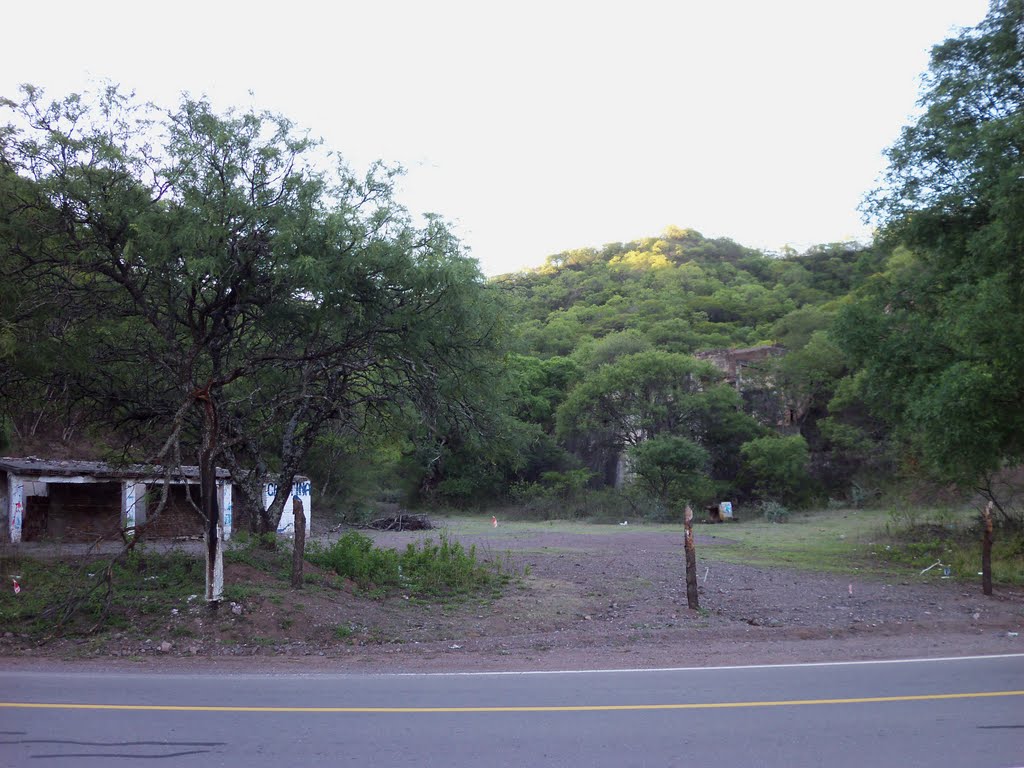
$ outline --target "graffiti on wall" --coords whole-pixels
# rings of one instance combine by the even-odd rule
[[[22,530],[24,509],[23,505],[24,499],[24,485],[20,482],[14,482],[12,485],[12,491],[11,506],[12,512],[10,520],[10,540],[13,542],[20,542]]]
[[[223,534],[225,538],[230,538],[232,529],[233,517],[232,488],[230,484],[224,484],[223,489],[223,509],[222,522]]]
[[[301,497],[310,495],[311,489],[310,481],[307,480],[303,481],[297,481],[293,486],[292,495]],[[266,487],[266,494],[267,498],[272,500],[277,495],[278,487],[275,483],[268,483]]]

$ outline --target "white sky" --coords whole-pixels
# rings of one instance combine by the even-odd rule
[[[488,275],[541,264],[548,254],[567,249],[656,235],[670,223],[768,250],[868,236],[856,207],[884,167],[882,152],[913,112],[930,46],[984,18],[987,0],[641,0],[502,3],[466,0],[237,2],[180,0],[172,3],[57,1],[5,3],[0,58],[0,95],[14,96],[17,84],[31,81],[56,98],[104,77],[134,90],[143,99],[173,106],[180,93],[207,94],[218,108],[253,105],[281,112],[341,152],[357,170],[377,158],[406,166],[399,199],[415,212],[434,211],[449,219]]]

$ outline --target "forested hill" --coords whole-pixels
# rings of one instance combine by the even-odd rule
[[[653,499],[771,498],[797,504],[828,494],[848,494],[853,476],[879,458],[879,424],[864,415],[856,402],[833,398],[839,385],[851,372],[830,333],[837,311],[869,278],[887,269],[887,250],[848,242],[818,246],[803,253],[766,254],[724,238],[710,239],[693,230],[670,227],[661,236],[550,255],[543,267],[493,279],[510,319],[510,347],[502,391],[505,407],[495,423],[498,437],[482,444],[449,440],[427,488],[452,502],[484,494],[571,505],[583,488],[634,487]],[[753,347],[768,348],[743,370],[744,383],[737,382],[729,351]]]
[[[545,357],[569,354],[585,342],[632,330],[657,349],[680,353],[770,343],[801,347],[811,331],[824,327],[836,302],[880,269],[885,257],[878,249],[845,243],[816,246],[804,253],[766,254],[724,238],[709,239],[694,230],[669,227],[661,236],[558,253],[547,258],[544,267],[496,279],[513,296],[521,352]]]

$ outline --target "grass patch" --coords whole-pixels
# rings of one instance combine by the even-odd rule
[[[951,510],[947,509],[915,510],[898,509],[890,512],[886,530],[886,542],[880,554],[886,561],[919,571],[939,563],[928,573],[931,578],[941,578],[947,572],[951,578],[976,580],[981,569],[981,527],[976,510]],[[995,583],[1024,585],[1024,530],[1007,525],[995,529],[992,551],[992,575]]]
[[[860,572],[879,567],[878,542],[883,538],[887,514],[879,510],[841,510],[835,511],[790,514],[782,525],[763,518],[750,518],[738,523],[721,526],[696,526],[697,535],[715,536],[720,542],[713,546],[698,547],[698,558],[767,567],[779,566],[821,571],[844,573]]]
[[[721,539],[715,546],[698,547],[698,558],[768,567],[779,566],[839,573],[862,573],[872,571],[880,575],[917,576],[922,570],[937,562],[949,567],[951,578],[974,580],[980,570],[981,544],[976,512],[969,509],[958,510],[916,508],[895,510],[831,510],[790,515],[783,526],[764,519],[751,519],[728,526],[697,526],[697,534]],[[1024,584],[1024,530],[1003,529],[996,531],[992,560],[994,582],[1007,584]],[[946,573],[941,566],[924,575],[930,579],[939,579]]]
[[[223,602],[230,602],[239,603],[261,595],[261,589],[256,585],[234,583],[225,585],[223,592]]]
[[[223,554],[225,563],[239,563],[248,565],[257,570],[283,578],[289,578],[291,564],[291,551],[280,546],[275,534],[255,535],[245,532],[239,532],[227,545]]]
[[[184,553],[152,554],[137,549],[110,567],[108,592],[107,575],[109,559],[46,561],[19,558],[16,572],[10,570],[12,564],[4,563],[5,577],[19,576],[21,591],[18,595],[6,586],[0,593],[0,626],[38,638],[56,634],[75,636],[86,634],[98,626],[110,629],[130,627],[143,631],[154,618],[162,619],[170,615],[172,608],[179,607],[192,595],[203,593],[205,586],[204,566],[199,558]],[[78,606],[76,611],[69,613],[71,605]]]

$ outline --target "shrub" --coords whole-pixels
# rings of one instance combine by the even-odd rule
[[[763,497],[777,499],[787,503],[805,504],[810,496],[810,477],[808,471],[808,444],[802,436],[795,435],[787,437],[770,436],[749,441],[741,447],[745,470],[753,477],[757,492]]]
[[[307,550],[306,557],[310,562],[333,571],[343,578],[348,578],[363,588],[390,586],[399,584],[399,560],[395,550],[375,548],[372,539],[356,531],[352,531],[345,534],[329,547],[325,548],[311,545]]]
[[[375,547],[372,540],[363,534],[354,531],[346,534],[328,548],[311,547],[306,556],[310,562],[333,571],[342,577],[350,579],[363,589],[379,592],[400,589],[413,595],[449,596],[462,595],[489,588],[503,580],[497,570],[477,561],[475,548],[467,549],[442,534],[438,543],[428,540],[418,545],[410,543],[402,553],[391,549]]]
[[[675,499],[693,499],[699,504],[712,496],[713,488],[706,474],[710,459],[708,451],[690,439],[678,436],[665,436],[649,439],[630,449],[631,467],[637,477],[637,483],[650,495],[668,503]]]
[[[762,516],[771,523],[783,523],[787,521],[790,514],[790,510],[782,504],[773,500],[768,500],[761,503],[761,508]]]

